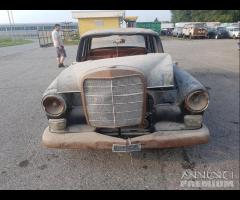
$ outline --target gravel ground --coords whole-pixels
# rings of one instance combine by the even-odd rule
[[[169,40],[163,40],[164,51],[171,54],[174,60],[178,62],[180,66],[187,70],[203,83],[209,90],[211,98],[209,108],[205,114],[204,120],[211,133],[210,143],[187,148],[178,148],[155,150],[146,150],[138,153],[126,154],[118,154],[107,151],[89,151],[67,150],[47,149],[41,146],[41,137],[44,129],[47,125],[47,120],[40,104],[42,93],[63,68],[56,68],[55,51],[53,47],[39,49],[37,43],[12,47],[0,48],[0,132],[1,136],[0,145],[0,189],[106,189],[192,189],[188,187],[181,187],[180,183],[183,173],[187,170],[202,172],[211,171],[227,171],[233,173],[234,189],[239,189],[239,53],[236,40]],[[75,58],[78,46],[66,46],[68,57],[65,63],[70,64]],[[203,186],[193,189],[208,189]]]

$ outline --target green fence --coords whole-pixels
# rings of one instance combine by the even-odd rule
[[[161,29],[161,23],[159,22],[137,22],[136,25],[137,28],[143,28],[150,29],[159,33],[160,35]]]

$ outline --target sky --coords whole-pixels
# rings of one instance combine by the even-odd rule
[[[32,23],[59,22],[63,22],[70,21],[77,22],[75,21],[77,20],[72,18],[71,10],[12,10],[14,19],[15,24],[16,23]],[[136,21],[153,21],[156,17],[161,21],[170,21],[171,17],[171,14],[169,10],[126,10],[125,15],[128,16],[138,16],[138,20]],[[9,22],[7,11],[8,10],[0,10],[0,24],[8,24]]]

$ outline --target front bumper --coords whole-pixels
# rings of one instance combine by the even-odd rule
[[[141,144],[141,149],[150,149],[175,147],[190,146],[198,144],[203,144],[209,142],[209,130],[204,124],[200,129],[192,130],[165,131],[160,131],[156,132],[146,135],[139,136],[129,139],[124,139],[106,135],[95,132],[89,132],[67,133],[54,133],[49,131],[49,127],[46,128],[43,134],[42,138],[42,142],[44,146],[51,148],[76,149],[112,149],[113,144],[128,145],[129,143],[134,144]]]

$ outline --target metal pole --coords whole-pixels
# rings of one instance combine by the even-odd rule
[[[11,39],[13,39],[12,26],[10,17],[9,12],[9,10],[7,10],[9,20],[11,31]]]
[[[14,28],[15,26],[15,21],[14,23],[13,13],[11,9],[10,11],[12,22]],[[13,34],[14,40],[16,37],[15,36],[17,35]],[[15,31],[15,30],[14,29],[14,31]]]

